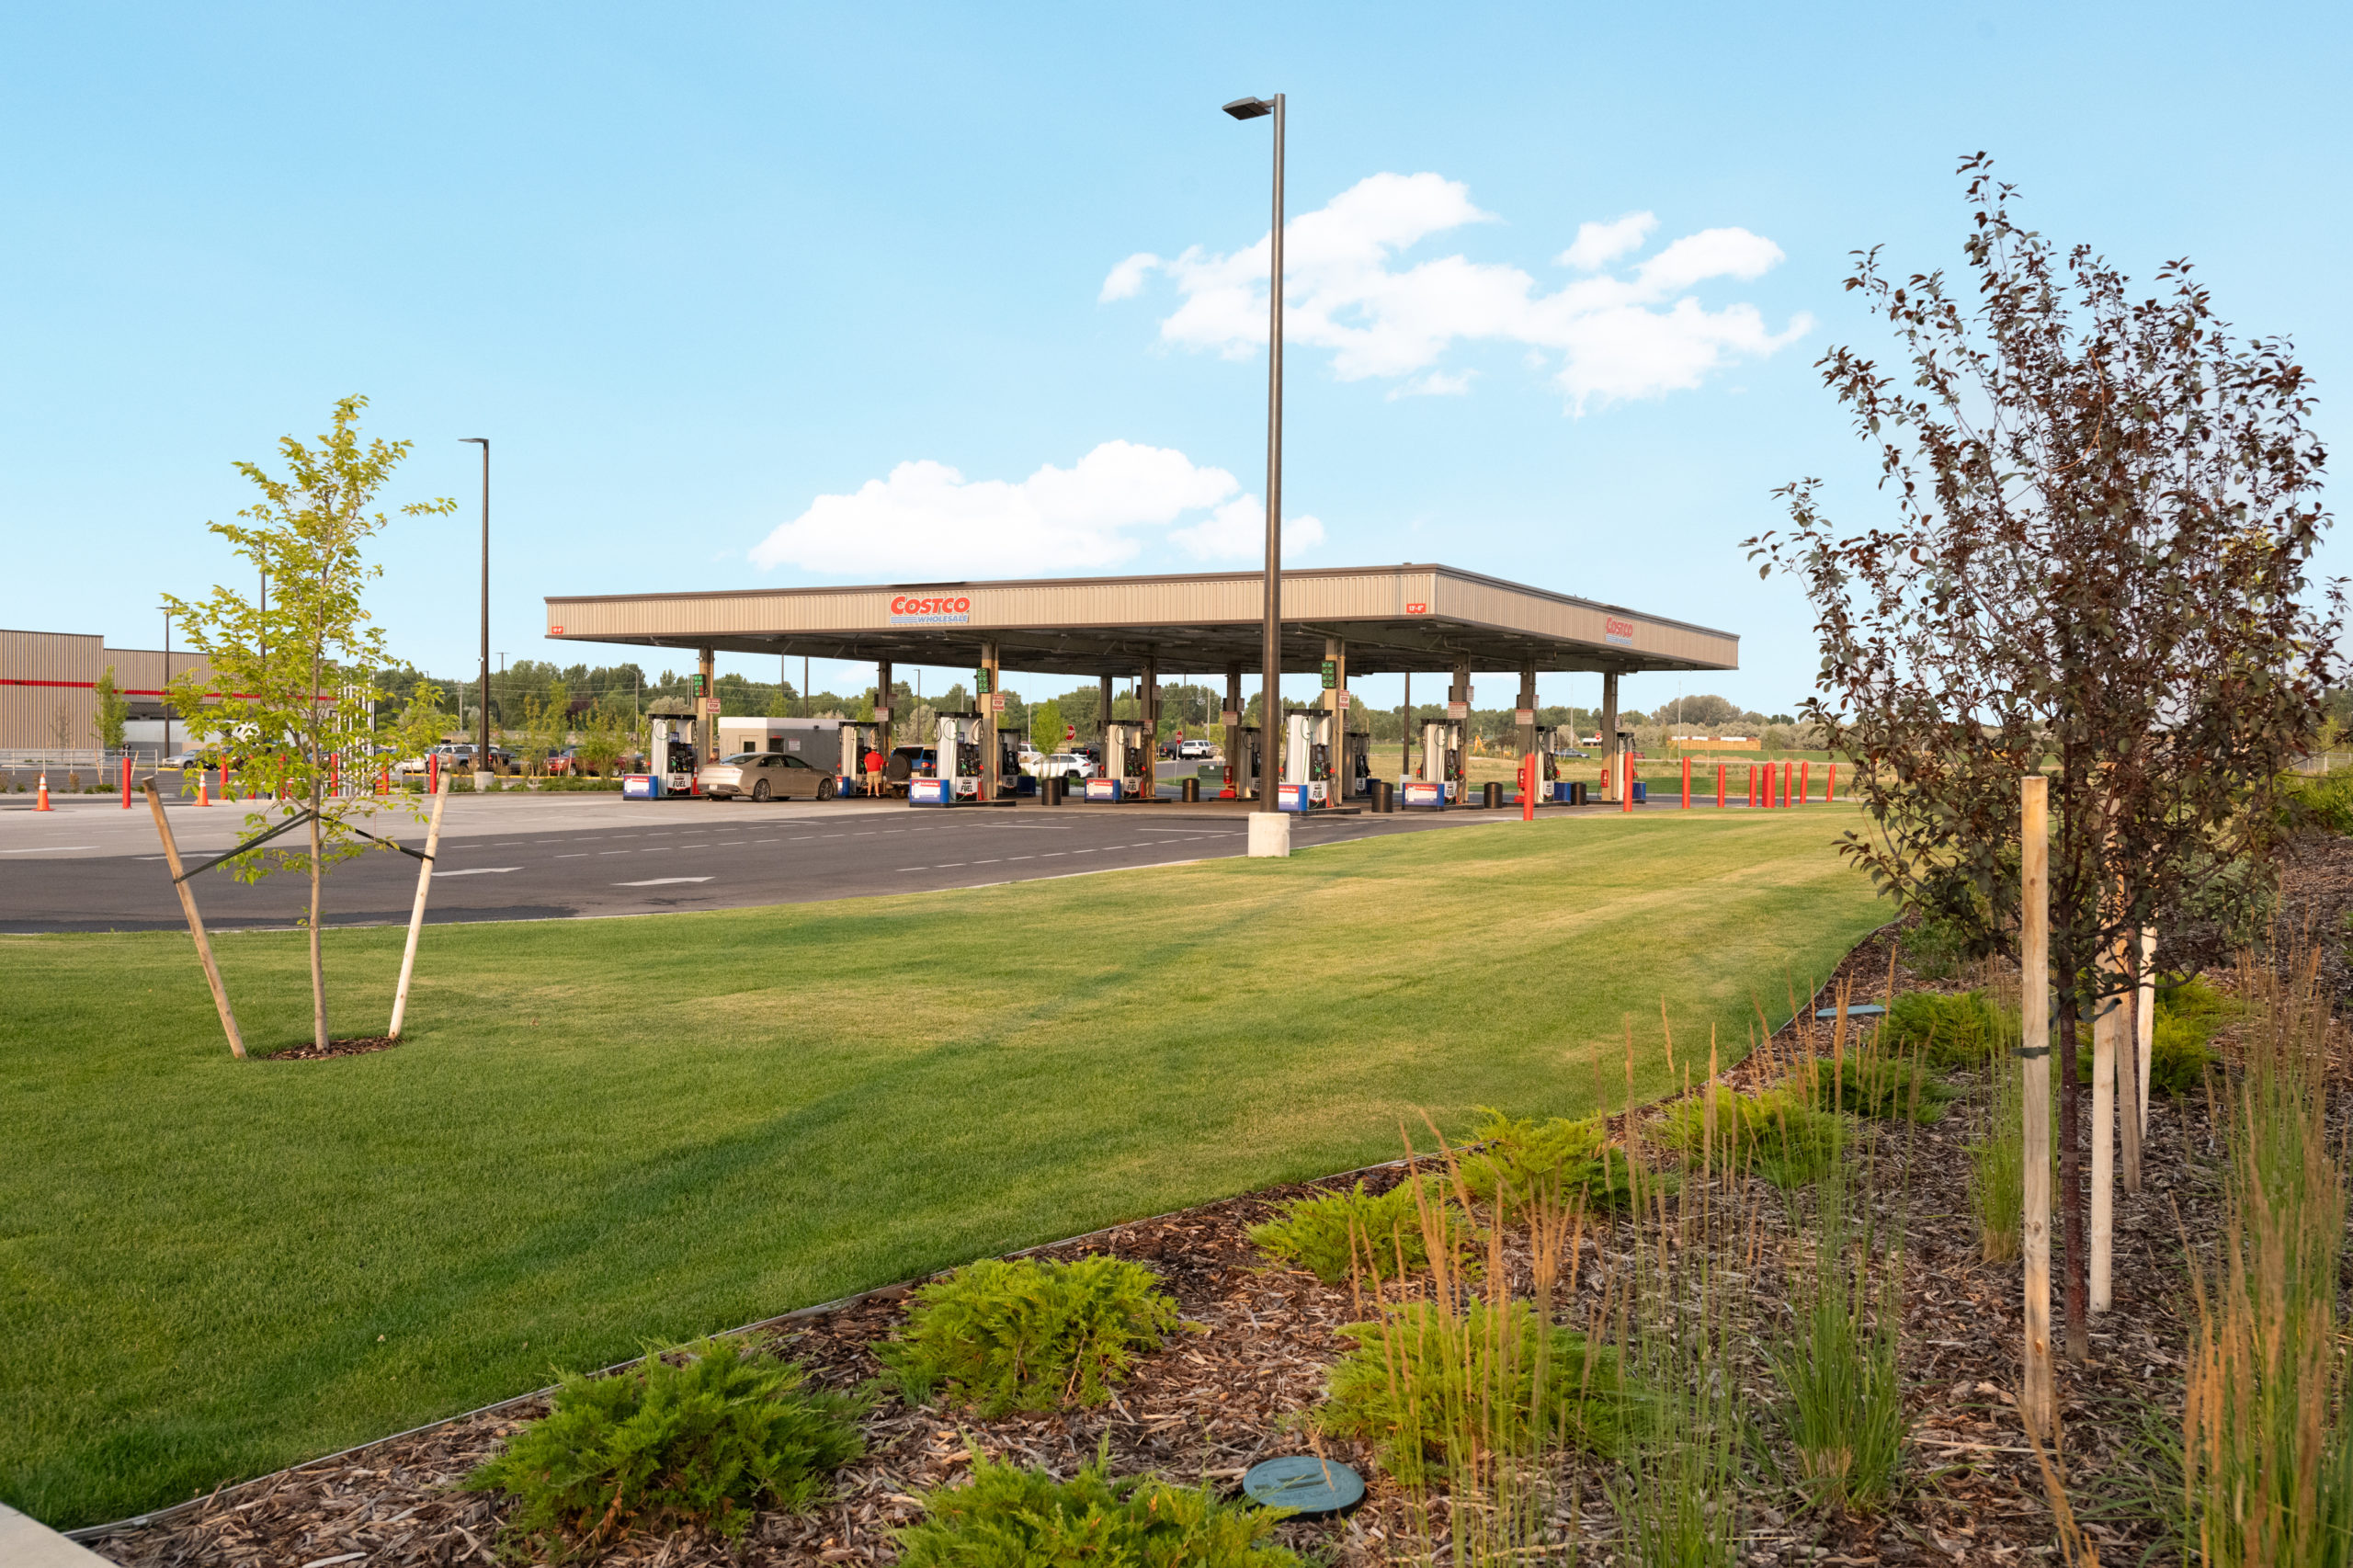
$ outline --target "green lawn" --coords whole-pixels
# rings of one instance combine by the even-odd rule
[[[1313,851],[1287,862],[1231,861],[955,892],[640,919],[430,928],[405,1045],[324,1063],[231,1061],[185,935],[0,938],[0,1124],[9,1129],[0,1182],[0,1498],[61,1527],[117,1517],[543,1383],[551,1366],[578,1368],[983,1255],[1395,1153],[1398,1119],[1423,1106],[1452,1130],[1478,1105],[1574,1114],[1625,1091],[1624,1029],[1631,1019],[1642,1094],[1667,1087],[1657,1022],[1665,997],[1682,1060],[1703,1059],[1711,1023],[1737,1049],[1759,1003],[1779,1022],[1790,994],[1886,916],[1867,885],[1825,849],[1845,812],[1517,821]],[[257,1051],[307,1037],[307,983],[295,935],[223,938],[227,978]],[[381,1029],[401,932],[328,933],[338,1033]]]

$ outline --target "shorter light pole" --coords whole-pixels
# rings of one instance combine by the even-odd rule
[[[163,664],[163,688],[164,732],[162,747],[158,754],[157,767],[161,767],[163,758],[171,754],[170,660],[171,656],[171,616],[167,606],[163,608],[164,639]]]

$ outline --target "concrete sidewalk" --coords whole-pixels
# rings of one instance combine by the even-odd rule
[[[99,1568],[108,1561],[24,1515],[0,1503],[0,1563],[9,1568]]]

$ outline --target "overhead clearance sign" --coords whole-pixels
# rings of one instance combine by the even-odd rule
[[[949,596],[936,597],[893,596],[889,606],[891,625],[931,625],[969,623],[971,617],[972,599],[968,597]]]

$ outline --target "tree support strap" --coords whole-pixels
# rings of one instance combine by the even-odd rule
[[[323,823],[330,823],[373,843],[382,844],[399,852],[422,860],[431,860],[433,857],[424,852],[376,835],[311,808],[304,808],[287,820],[230,850],[188,869],[173,878],[176,884],[250,851],[315,817]]]

